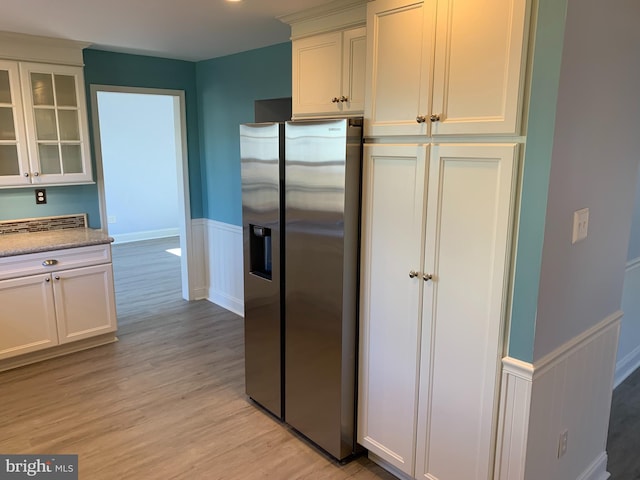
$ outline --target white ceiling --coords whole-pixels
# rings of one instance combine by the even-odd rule
[[[332,2],[328,0],[243,0],[238,3],[231,3],[224,0],[3,0],[0,15],[0,31],[23,33],[90,42],[93,48],[195,61],[207,59],[288,41],[290,34],[289,26],[280,22],[276,17]]]

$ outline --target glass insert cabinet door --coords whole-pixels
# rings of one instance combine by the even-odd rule
[[[23,110],[20,89],[18,62],[0,60],[0,186],[16,186],[31,183],[29,169],[25,130],[24,129]]]
[[[92,178],[89,149],[83,74],[81,67],[46,65],[27,63],[20,63],[20,69],[26,116],[26,125],[29,142],[29,154],[32,183],[73,183],[90,182]]]

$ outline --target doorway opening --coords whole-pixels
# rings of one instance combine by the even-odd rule
[[[173,238],[175,243],[167,255],[179,259],[181,297],[186,300],[192,300],[190,275],[191,247],[191,231],[186,134],[185,98],[184,91],[130,87],[91,85],[92,120],[94,132],[101,225],[118,243],[134,242],[155,242]]]

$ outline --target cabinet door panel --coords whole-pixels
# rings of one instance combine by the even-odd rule
[[[519,126],[522,85],[520,72],[523,67],[525,41],[527,33],[526,22],[527,0],[494,0],[480,2],[476,0],[438,0],[436,50],[434,69],[433,113],[441,115],[441,121],[433,123],[432,134],[512,134],[518,132]]]
[[[7,358],[53,346],[57,344],[57,338],[55,314],[53,295],[48,274],[27,277],[0,281],[0,359]]]
[[[17,62],[0,60],[0,186],[16,186],[30,184],[28,156],[22,108],[22,99],[20,93],[19,71]]]
[[[55,273],[53,283],[60,344],[86,338],[116,330],[116,319],[115,302],[113,290],[113,276],[111,264],[67,270]]]
[[[342,77],[341,73],[342,53],[342,32],[334,32],[293,41],[292,63],[293,79],[293,115],[312,114],[320,112],[339,113],[339,104],[330,100],[340,97]]]
[[[443,480],[478,480],[491,478],[494,415],[497,392],[504,308],[504,293],[506,286],[511,225],[513,191],[517,145],[458,145],[434,146],[431,155],[424,270],[433,274],[433,280],[424,285],[422,347],[416,477]]]
[[[365,145],[364,181],[361,333],[360,334],[360,372],[358,442],[407,474],[413,473],[418,370],[420,341],[419,308],[422,279],[409,277],[410,270],[420,270],[422,245],[426,148],[422,146]]]
[[[379,0],[368,4],[367,17],[368,32],[367,47],[368,68],[366,95],[365,136],[426,134],[427,123],[417,123],[416,118],[420,115],[428,115],[430,111],[429,104],[431,81],[431,66],[433,55],[433,39],[435,12],[435,1],[417,2],[411,3],[404,0]]]
[[[25,120],[29,141],[29,155],[32,184],[87,183],[92,181],[88,130],[84,83],[82,68],[62,65],[51,65],[31,63],[20,63],[20,72],[26,116]]]
[[[346,114],[352,114],[364,112],[365,83],[366,67],[366,27],[365,27],[345,31],[343,35],[343,71],[342,94],[348,98],[347,102],[343,103],[343,112]]]

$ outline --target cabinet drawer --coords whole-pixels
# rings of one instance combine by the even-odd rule
[[[111,263],[111,249],[109,244],[97,245],[29,254],[0,258],[0,280],[30,275],[52,272],[66,269],[107,263]]]

